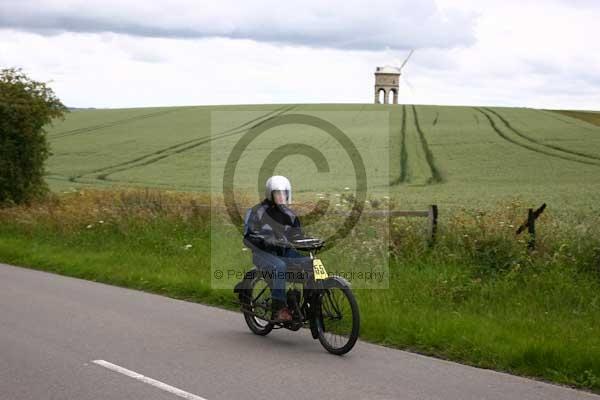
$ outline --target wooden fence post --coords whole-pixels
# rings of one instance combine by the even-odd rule
[[[528,248],[531,250],[535,249],[535,221],[534,212],[532,208],[529,208],[528,211],[528,221],[527,221],[529,237],[528,244]]]
[[[436,204],[430,206],[428,212],[429,229],[428,236],[428,243],[431,248],[435,243],[437,230],[438,216],[438,208]]]
[[[528,209],[528,213],[527,220],[516,230],[516,235],[518,235],[527,228],[529,234],[528,245],[528,250],[534,250],[536,246],[536,237],[535,220],[542,214],[546,207],[546,203],[544,203],[535,211],[531,208]]]

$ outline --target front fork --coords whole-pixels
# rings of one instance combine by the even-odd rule
[[[310,283],[310,287],[308,289],[310,293],[309,297],[309,301],[306,302],[306,314],[308,319],[312,337],[314,339],[318,339],[318,327],[320,323],[322,327],[323,321],[321,311],[321,299],[323,292],[323,286],[321,282],[312,280]]]

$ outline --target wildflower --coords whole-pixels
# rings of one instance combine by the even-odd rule
[[[343,188],[346,190],[350,190],[350,188],[348,187]]]
[[[104,222],[105,221],[102,220],[98,221],[100,224],[103,224]]]
[[[93,227],[93,226],[94,225],[90,224],[85,227],[88,229],[89,229]]]
[[[192,246],[192,244],[186,244],[184,247],[185,250],[189,250]]]

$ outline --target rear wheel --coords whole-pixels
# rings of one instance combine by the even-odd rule
[[[248,289],[245,290],[245,301],[247,311],[244,311],[244,317],[248,326],[253,333],[263,336],[271,332],[274,326],[273,324],[267,321],[271,316],[271,290],[266,280],[262,276],[257,276],[252,279]]]
[[[339,355],[345,354],[353,348],[359,336],[360,320],[358,305],[354,296],[350,288],[337,281],[332,281],[331,286],[323,291],[320,297],[317,319],[317,331],[319,341],[328,352]]]

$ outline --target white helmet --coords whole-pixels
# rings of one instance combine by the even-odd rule
[[[292,201],[292,193],[291,184],[289,180],[284,176],[276,175],[277,176],[272,176],[266,181],[265,190],[265,198],[270,200],[270,201],[274,202],[272,195],[272,191],[277,190],[281,190],[286,191],[286,199],[285,204],[289,205]]]

